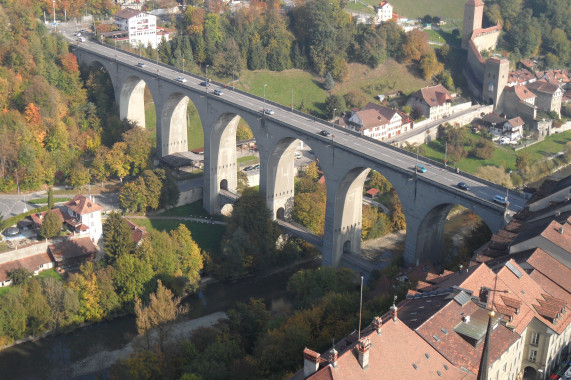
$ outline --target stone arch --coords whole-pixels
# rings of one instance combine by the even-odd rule
[[[236,131],[241,118],[245,120],[257,140],[257,131],[256,126],[251,124],[249,120],[245,117],[236,113],[228,112],[223,112],[218,115],[206,114],[204,109],[199,109],[200,120],[206,120],[205,129],[205,170],[209,171],[208,176],[205,176],[205,180],[209,180],[208,185],[205,185],[205,190],[209,193],[203,199],[203,205],[205,209],[211,213],[215,213],[219,212],[221,205],[218,204],[217,195],[221,189],[221,184],[224,183],[228,192],[236,193],[237,189],[237,172],[238,168],[237,161]],[[213,120],[212,124],[208,124],[208,120]]]
[[[284,207],[281,207],[277,210],[276,215],[276,219],[279,220],[285,220],[285,211]]]
[[[298,173],[295,167],[296,160],[295,155],[296,149],[300,144],[305,142],[292,136],[282,138],[273,145],[268,155],[266,169],[266,199],[268,207],[277,218],[277,213],[280,208],[284,208],[284,220],[290,220],[294,206],[295,186],[295,178]],[[316,152],[312,152],[316,155],[317,162],[319,161]]]
[[[401,192],[405,190],[403,184],[398,182],[396,177],[388,170],[382,168],[356,167],[346,172],[337,185],[333,199],[328,198],[328,208],[330,201],[333,201],[333,241],[331,251],[332,258],[331,265],[338,266],[343,253],[349,253],[360,256],[361,250],[362,220],[362,208],[364,184],[372,169],[382,174],[393,187],[397,196],[401,199]],[[347,251],[347,247],[350,247],[350,252]]]
[[[163,104],[160,116],[161,134],[161,146],[158,147],[161,157],[179,152],[184,152],[188,151],[187,111],[187,109],[191,98],[181,93],[177,92],[170,95]]]
[[[144,92],[145,92],[146,82],[137,76],[130,76],[123,81],[120,89],[119,100],[119,106],[120,118],[130,120],[140,127],[145,128],[145,123]]]
[[[428,260],[435,265],[442,263],[442,254],[444,247],[444,229],[448,215],[453,207],[457,204],[465,207],[480,217],[489,228],[493,231],[493,227],[496,223],[485,213],[481,213],[476,210],[471,209],[469,205],[460,202],[456,203],[440,203],[434,206],[423,216],[417,229],[415,237],[416,241],[415,257],[414,262],[409,262],[412,266]]]
[[[228,188],[228,183],[227,179],[222,179],[220,182],[220,189],[222,190],[226,190],[227,192]]]

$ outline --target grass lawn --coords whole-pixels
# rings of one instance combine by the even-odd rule
[[[344,9],[351,11],[357,11],[355,12],[365,13],[369,14],[374,15],[375,13],[374,9],[366,6],[359,2],[348,1]]]
[[[4,287],[0,287],[0,297],[1,297],[9,293],[10,292],[12,287],[10,286],[6,286]]]
[[[412,1],[406,0],[393,0],[390,2],[393,7],[393,12],[398,14],[402,17],[410,19],[415,19],[420,18],[426,15],[437,16],[446,19],[462,19],[464,10],[464,0],[416,0]],[[381,2],[378,0],[364,0],[364,2],[376,7]]]
[[[28,203],[33,204],[47,204],[48,202],[48,198],[40,198],[36,199],[33,199],[28,201]],[[65,202],[69,201],[73,198],[66,198],[54,198],[54,203]]]
[[[292,69],[279,72],[267,70],[243,71],[240,76],[240,81],[236,83],[236,87],[241,90],[263,97],[264,93],[264,84],[267,84],[266,89],[266,99],[273,101],[286,106],[291,106],[292,91],[293,89],[293,102],[296,109],[303,102],[309,111],[320,112],[320,106],[324,103],[327,96],[326,91],[321,86],[321,81],[313,77],[310,73],[297,69]]]
[[[42,278],[54,278],[58,280],[63,281],[63,279],[61,275],[54,269],[53,268],[40,272],[37,276],[37,277]]]
[[[149,230],[170,231],[178,228],[179,224],[185,224],[187,228],[191,231],[192,237],[202,250],[213,252],[219,250],[221,239],[225,231],[225,226],[221,225],[205,224],[185,221],[169,220],[147,219],[136,219],[136,224],[145,227]]]
[[[496,147],[492,158],[486,160],[482,160],[470,157],[465,158],[459,162],[457,166],[463,171],[474,173],[479,167],[491,165],[499,167],[502,166],[508,170],[516,170],[515,165],[515,161],[517,154],[513,149],[506,147]],[[555,153],[562,151],[566,143],[571,140],[571,130],[566,132],[546,137],[545,140],[522,150],[528,152],[531,156],[534,162],[540,161]],[[426,147],[426,156],[441,162],[443,161],[445,147],[437,139],[429,143]],[[478,134],[468,133],[467,135],[475,139],[482,139]],[[466,150],[472,149],[470,145],[465,145]]]
[[[8,245],[4,242],[0,242],[0,253],[2,252],[9,251],[10,249]]]
[[[164,216],[178,216],[187,217],[191,216],[196,217],[211,217],[203,208],[202,204],[202,200],[200,200],[189,204],[172,208],[163,212],[157,215]]]

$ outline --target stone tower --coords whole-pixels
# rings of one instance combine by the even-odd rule
[[[484,4],[481,0],[467,0],[464,7],[464,15],[461,48],[468,49],[468,43],[471,37],[474,30],[482,28],[482,24]]]
[[[494,104],[494,112],[500,113],[502,109],[502,97],[503,91],[507,84],[509,69],[509,61],[505,59],[499,59],[494,57],[486,60],[485,65],[483,82],[482,95],[483,102],[486,104]]]

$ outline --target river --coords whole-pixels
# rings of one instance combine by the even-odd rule
[[[96,380],[96,374],[91,371],[78,369],[92,358],[108,353],[110,355],[125,348],[137,335],[134,316],[129,316],[95,324],[76,330],[68,334],[47,337],[34,342],[23,343],[0,352],[0,380],[58,380],[69,379]],[[295,271],[304,268],[317,268],[320,263],[315,260],[263,278],[241,280],[231,284],[225,283],[216,283],[209,285],[202,293],[187,298],[184,302],[190,309],[187,319],[194,319],[232,308],[237,301],[246,302],[252,297],[265,299],[268,307],[275,309],[288,304],[285,288],[288,280]]]

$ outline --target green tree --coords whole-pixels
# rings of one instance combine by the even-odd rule
[[[105,256],[106,261],[111,264],[120,256],[130,253],[134,250],[134,244],[131,231],[125,219],[118,212],[113,212],[108,215],[107,219],[103,225],[103,237]]]
[[[120,205],[122,209],[135,212],[145,211],[148,205],[147,202],[147,191],[143,177],[139,177],[134,181],[127,183],[122,187],[120,195]]]
[[[50,210],[54,208],[55,202],[54,203],[53,189],[50,187],[48,190],[47,204],[48,210]]]
[[[325,108],[324,110],[327,118],[329,119],[333,118],[335,112],[338,115],[345,110],[345,102],[341,96],[337,95],[330,95],[326,100],[325,104]]]
[[[136,297],[140,297],[144,295],[148,286],[148,282],[153,278],[153,271],[151,267],[147,262],[139,260],[132,254],[125,254],[118,257],[113,265],[114,269],[113,276],[113,281],[116,288],[120,301],[124,304],[129,304],[134,301]]]
[[[247,352],[251,354],[258,338],[265,330],[272,314],[267,309],[263,299],[250,298],[248,303],[237,302],[235,307],[228,312],[228,323],[231,331],[237,332],[243,342],[242,346],[245,347]]]
[[[494,145],[489,140],[485,139],[480,139],[476,144],[476,145],[470,152],[470,154],[476,158],[481,159],[488,159],[492,157],[494,152]]]
[[[160,196],[159,204],[161,208],[162,207],[167,208],[176,206],[178,203],[180,195],[180,191],[177,183],[170,171],[166,170],[165,171],[159,170],[154,171],[163,184]]]
[[[86,169],[84,165],[80,163],[78,163],[72,167],[70,174],[70,184],[75,188],[80,188],[89,183],[91,177],[89,173],[88,169]]]
[[[368,102],[368,98],[366,94],[361,90],[357,90],[352,90],[345,94],[343,97],[347,108],[360,108],[364,107],[367,103]]]
[[[9,273],[8,271],[8,278],[12,279],[12,284],[15,285],[20,285],[24,283],[27,279],[33,275],[34,274],[25,268],[21,267],[10,271]]]
[[[323,88],[328,91],[333,89],[335,84],[333,78],[329,72],[326,73],[325,79],[323,83]]]
[[[237,191],[238,193],[242,193],[245,189],[249,187],[248,177],[242,170],[238,170],[237,173]]]
[[[125,154],[130,158],[130,175],[135,176],[150,166],[150,162],[152,143],[149,132],[144,128],[131,124],[129,130],[122,134],[122,139],[125,144]]]
[[[45,215],[45,216],[40,229],[40,235],[42,238],[49,239],[60,235],[60,232],[62,228],[62,221],[59,215],[55,211],[49,210]]]
[[[187,289],[192,290],[197,290],[200,279],[200,271],[204,268],[203,259],[200,248],[193,239],[191,233],[184,224],[180,224],[178,228],[171,232],[171,236],[174,241],[181,271],[183,275],[188,281]]]

